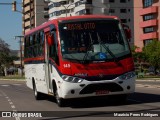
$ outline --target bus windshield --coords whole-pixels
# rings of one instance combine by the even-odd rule
[[[118,20],[105,20],[101,19],[103,20],[94,20],[78,21],[72,22],[74,21],[63,22],[59,23],[60,38],[61,48],[62,55],[64,59],[73,60],[77,60],[102,61],[110,60],[124,56],[130,54],[130,52],[128,44],[122,27]]]

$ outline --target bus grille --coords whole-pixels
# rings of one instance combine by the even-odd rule
[[[88,85],[80,91],[80,94],[91,94],[99,90],[104,90],[112,92],[116,92],[123,91],[123,88],[117,84],[115,83],[102,83],[98,84],[90,84]]]
[[[118,77],[119,76],[121,75],[106,75],[102,76],[88,76],[84,78],[88,81],[99,81],[108,80],[112,80]]]

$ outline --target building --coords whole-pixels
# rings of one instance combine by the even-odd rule
[[[47,1],[51,1],[53,2],[49,2],[49,18],[50,20],[55,18],[62,17],[79,15],[90,14],[98,14],[109,15],[118,16],[121,20],[121,21],[129,26],[132,32],[132,38],[130,42],[131,46],[132,45],[134,44],[133,39],[134,41],[133,35],[134,37],[133,31],[134,21],[133,16],[134,18],[133,11],[134,13],[133,4],[133,0],[44,0]],[[86,2],[83,2],[84,1]]]
[[[135,25],[134,32],[135,40],[134,42],[135,46],[139,47],[140,48],[136,50],[138,51],[142,51],[142,48],[148,44],[149,43],[153,41],[151,40],[160,40],[159,38],[160,36],[160,9],[160,0],[134,0],[135,13],[134,16],[134,27]]]
[[[49,14],[45,12],[45,8],[49,6],[48,5],[47,2],[46,4],[44,0],[22,0],[22,7],[23,19],[22,17],[23,24],[22,22],[23,30],[23,34],[24,34],[31,29],[37,26],[38,26],[43,23],[47,21],[49,19],[44,17],[46,16],[44,15]]]

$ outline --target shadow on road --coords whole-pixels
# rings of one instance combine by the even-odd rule
[[[55,111],[54,115],[53,113],[54,119],[53,117],[45,119],[45,118],[40,119],[43,120],[54,120],[70,118],[85,117],[114,117],[114,113],[120,113],[118,114],[126,113],[130,114],[131,113],[137,114],[142,113],[157,113],[152,111],[159,111],[160,109],[160,107],[155,105],[149,104],[151,105],[147,105],[144,103],[156,103],[160,102],[160,95],[144,93],[135,92],[135,93],[130,95],[125,103],[119,102],[119,100],[117,99],[111,99],[108,97],[92,98],[76,99],[72,100],[68,100],[67,103],[66,107],[70,107],[73,108],[73,111]],[[120,106],[118,107],[137,105],[142,107],[135,109],[129,109],[125,111],[108,111],[110,110],[104,111],[103,112],[104,109],[101,110],[103,111],[86,111],[84,110],[83,112],[83,108],[87,108],[106,107],[111,107]],[[55,102],[56,101],[52,98],[54,97],[47,97],[47,100],[53,102]],[[82,111],[74,111],[74,109],[82,109]]]
[[[154,94],[142,93],[136,92],[128,96],[127,101],[124,102],[120,101],[119,101],[118,97],[115,99],[108,97],[110,96],[106,97],[99,97],[83,98],[75,99],[69,100],[71,99],[67,100],[66,101],[66,106],[64,107],[79,108],[91,108],[100,107],[115,106],[132,105],[136,104],[151,103],[155,103],[160,102],[160,95]],[[54,97],[49,96],[45,96],[43,99],[56,103],[55,99],[54,98]]]

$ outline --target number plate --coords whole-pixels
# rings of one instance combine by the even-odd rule
[[[97,90],[96,92],[96,96],[97,95],[109,94],[109,91],[105,90]]]

